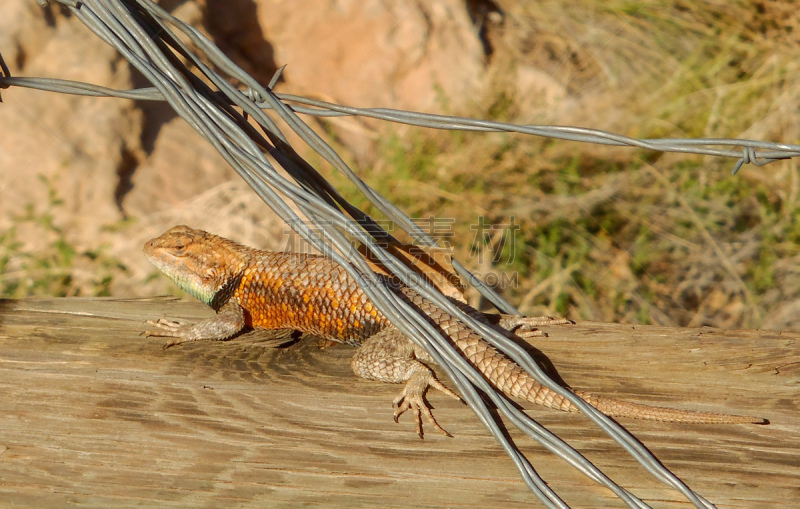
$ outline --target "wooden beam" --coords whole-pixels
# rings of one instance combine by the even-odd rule
[[[409,415],[394,424],[390,403],[400,387],[359,380],[348,369],[352,348],[338,345],[320,350],[318,341],[308,338],[286,348],[268,348],[251,338],[227,342],[198,343],[162,350],[163,338],[140,337],[145,319],[165,316],[193,321],[212,313],[202,305],[168,299],[70,299],[0,301],[0,505],[49,507],[77,504],[89,507],[128,506],[186,507],[322,505],[332,507],[529,507],[538,505],[512,464],[467,407],[434,393],[430,395],[438,421],[455,436],[447,439],[429,429],[424,441],[417,438]],[[576,388],[632,401],[682,408],[757,415],[769,418],[772,425],[680,425],[626,420],[622,421],[667,467],[719,507],[796,507],[800,498],[800,334],[765,331],[735,331],[584,323],[548,328],[549,337],[536,340],[536,347],[556,366],[561,377]],[[664,507],[689,507],[678,493],[660,484],[583,416],[526,406],[533,417],[576,447],[614,479],[651,504]],[[608,490],[598,487],[516,430],[508,432],[552,487],[573,507],[622,507]]]

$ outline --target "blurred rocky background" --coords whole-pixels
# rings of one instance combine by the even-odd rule
[[[279,65],[288,65],[276,90],[362,107],[386,107],[525,123],[586,126],[636,137],[741,137],[788,143],[800,143],[800,22],[792,2],[575,1],[387,0],[201,0],[194,2],[164,1],[159,4],[204,32],[243,68],[265,85]],[[472,134],[421,129],[360,119],[308,119],[367,182],[417,218],[436,218],[436,231],[462,261],[485,277],[505,281],[504,295],[528,314],[555,313],[579,319],[672,325],[794,329],[800,328],[798,167],[795,160],[744,169],[732,178],[733,160],[596,146],[505,134]],[[0,92],[0,295],[8,297],[95,295],[138,296],[178,292],[143,259],[141,244],[174,224],[185,223],[266,248],[285,249],[288,230],[240,180],[215,151],[165,105],[117,99],[78,97],[13,87]],[[0,49],[14,76],[63,78],[123,89],[148,86],[129,64],[68,13],[53,5],[43,10],[30,0],[4,0],[0,8]],[[348,182],[325,165],[319,167],[355,203],[374,213]],[[321,159],[298,145],[316,166]]]

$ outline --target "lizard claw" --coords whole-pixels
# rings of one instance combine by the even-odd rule
[[[179,345],[187,341],[187,340],[184,339],[180,337],[176,337],[167,341],[162,347],[163,351],[173,346]]]
[[[422,423],[422,414],[424,414],[430,424],[434,426],[439,432],[448,437],[453,437],[450,433],[441,427],[435,419],[432,413],[430,406],[426,403],[421,395],[406,395],[405,392],[393,401],[393,407],[395,407],[394,416],[394,420],[397,424],[401,415],[411,408],[415,417],[417,433],[421,440],[424,438]]]
[[[449,438],[453,436],[440,426],[432,414],[431,408],[424,399],[424,394],[428,387],[432,387],[455,399],[464,402],[459,396],[438,381],[432,373],[426,367],[426,370],[417,372],[409,378],[402,392],[393,402],[395,422],[399,422],[399,417],[409,409],[413,411],[415,417],[417,432],[420,438],[424,438],[422,423],[422,415],[424,415],[430,424],[441,433]]]
[[[512,330],[511,332],[516,335],[524,339],[530,339],[540,337],[548,337],[547,333],[535,327],[528,325],[522,325],[517,328]]]
[[[145,324],[161,329],[158,331],[146,331],[147,334],[153,336],[164,335],[164,333],[173,333],[178,332],[186,327],[186,323],[181,321],[173,320],[168,320],[165,318],[160,318],[157,320],[147,320]]]

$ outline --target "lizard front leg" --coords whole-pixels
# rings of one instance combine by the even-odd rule
[[[417,349],[397,328],[390,327],[365,340],[352,358],[351,365],[354,372],[362,378],[390,383],[405,383],[405,387],[399,396],[393,401],[395,423],[400,415],[411,408],[415,416],[418,436],[423,437],[422,422],[422,414],[440,432],[448,437],[452,436],[437,423],[424,397],[428,387],[432,387],[455,399],[462,401],[459,396],[438,381],[430,367],[420,361],[417,357],[428,358],[427,354]]]
[[[173,338],[164,345],[165,349],[181,343],[200,340],[226,340],[244,328],[245,324],[244,312],[241,306],[230,299],[218,312],[216,316],[199,322],[195,324],[188,324],[178,321],[173,321],[162,318],[155,320],[147,320],[147,324],[155,327],[159,330],[148,330],[143,333],[147,336],[166,337]]]

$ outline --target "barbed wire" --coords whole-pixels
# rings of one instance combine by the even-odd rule
[[[736,158],[734,174],[745,164],[763,165],[778,160],[800,156],[800,146],[736,139],[676,139],[642,140],[593,129],[567,126],[522,125],[381,108],[355,108],[288,94],[275,94],[271,89],[280,75],[280,69],[265,88],[237,66],[197,30],[169,14],[150,0],[55,0],[66,7],[95,34],[117,50],[155,86],[124,91],[89,84],[53,79],[12,77],[0,54],[0,88],[18,86],[63,93],[167,102],[200,134],[209,141],[263,200],[307,242],[337,262],[353,277],[381,312],[406,335],[426,350],[450,377],[466,402],[509,455],[525,482],[547,507],[566,508],[566,504],[542,479],[525,456],[508,439],[477,390],[485,392],[503,417],[589,478],[613,491],[628,507],[644,508],[649,506],[616,483],[569,445],[540,425],[493,388],[425,318],[381,284],[345,234],[365,244],[396,277],[463,322],[520,365],[539,382],[568,399],[636,459],[651,475],[680,492],[697,507],[714,507],[663,466],[637,439],[610,419],[549,378],[524,349],[489,326],[470,317],[435,289],[420,284],[417,275],[383,249],[382,244],[395,239],[370,217],[344,199],[309,163],[300,157],[265,110],[272,110],[300,139],[348,177],[376,208],[423,246],[436,246],[436,242],[404,213],[360,179],[333,150],[297,114],[332,117],[355,115],[430,128],[487,132],[509,132],[583,142]],[[519,314],[517,310],[454,259],[453,268],[502,311]],[[280,175],[266,157],[268,153],[295,182]],[[211,87],[178,59],[183,57],[216,88]],[[308,220],[301,219],[281,196],[289,198]],[[194,52],[171,29],[177,30],[194,45]],[[229,83],[231,77],[246,87],[242,91]],[[248,122],[248,116],[258,124],[258,129]]]
[[[484,132],[509,132],[572,141],[638,148],[662,152],[688,153],[738,159],[730,173],[735,176],[744,164],[763,166],[773,162],[800,156],[800,145],[731,138],[689,138],[637,139],[601,130],[574,126],[536,125],[523,125],[501,122],[383,108],[361,108],[342,105],[292,94],[274,93],[280,100],[298,104],[291,109],[298,113],[322,117],[361,116],[428,128]],[[0,77],[0,87],[13,85],[36,89],[81,95],[101,97],[115,97],[151,101],[163,101],[164,99],[155,87],[127,90],[119,90],[92,84],[55,79]],[[251,88],[243,92],[261,108],[271,108]],[[716,146],[738,147],[739,150],[712,148]],[[274,82],[286,66],[282,66],[273,78]]]

